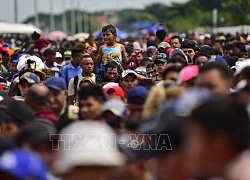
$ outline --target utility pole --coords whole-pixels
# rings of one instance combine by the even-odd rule
[[[50,30],[53,31],[55,30],[55,22],[53,12],[53,0],[49,0],[49,4],[50,14]]]
[[[62,0],[62,31],[65,33],[67,33],[67,20],[66,13],[65,4],[65,0]]]
[[[74,35],[75,33],[75,24],[76,20],[75,16],[74,3],[76,1],[72,0],[71,1],[71,35]]]
[[[83,26],[82,21],[83,17],[82,16],[81,6],[81,2],[82,1],[78,0],[78,4],[77,4],[79,8],[77,12],[78,12],[77,15],[78,19],[77,17],[78,21],[77,20],[78,23],[78,33],[83,31]]]
[[[34,7],[35,19],[35,23],[36,27],[40,28],[39,15],[38,16],[37,4],[37,0],[34,0]]]

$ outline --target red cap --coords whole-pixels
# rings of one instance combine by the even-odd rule
[[[173,49],[172,48],[168,48],[165,53],[168,55],[170,54],[170,53]]]
[[[118,85],[115,85],[111,86],[103,87],[104,92],[109,96],[118,96],[122,98],[124,98],[124,92],[122,88]]]

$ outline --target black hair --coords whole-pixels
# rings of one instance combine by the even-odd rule
[[[91,33],[86,40],[89,40],[90,38],[94,38],[94,37]]]
[[[92,97],[97,101],[100,102],[104,102],[106,101],[106,97],[105,94],[100,86],[93,84],[88,84],[90,85],[80,87],[80,89],[78,91],[78,95],[80,100],[84,100],[91,96]]]
[[[182,70],[183,66],[170,66],[166,68],[163,72],[163,77],[164,77],[170,72],[177,72],[178,73]]]
[[[140,80],[140,82],[138,84],[138,86],[143,86],[149,90],[155,85],[152,80],[153,79],[144,79]]]
[[[113,116],[107,120],[107,124],[108,124],[113,128],[121,128],[123,124],[123,117],[114,115],[115,116]]]
[[[113,25],[109,24],[110,25],[107,25],[102,28],[102,32],[109,31],[114,35],[116,36],[117,32],[116,33],[116,29]]]
[[[45,50],[43,54],[45,58],[47,55],[54,54],[57,52],[53,49],[49,48]]]
[[[145,67],[148,68],[154,68],[154,64],[155,63],[151,62]]]
[[[233,50],[234,46],[235,45],[230,44],[226,44],[223,48],[224,52],[226,49],[227,51],[232,50]]]
[[[9,121],[13,121],[20,127],[22,127],[30,123],[33,123],[35,118],[35,116],[33,112],[29,107],[25,105],[25,103],[21,101],[17,101],[10,97],[6,97],[0,104],[1,108],[1,112],[0,112],[3,116],[3,120],[6,122]],[[12,112],[14,111],[15,113]]]
[[[161,40],[162,41],[165,39],[166,35],[166,31],[162,30],[157,30],[156,33],[157,38]]]
[[[82,43],[78,43],[73,47],[76,48],[83,49],[84,50],[86,48],[84,44]]]
[[[239,58],[238,56],[231,56],[228,62],[229,66],[230,67],[236,66],[235,65]]]
[[[218,56],[222,56],[222,52],[218,50],[215,50],[215,55]]]
[[[88,54],[84,54],[81,58],[81,59],[90,58],[92,59],[90,55]]]
[[[187,66],[188,65],[187,62],[182,60],[183,59],[177,58],[173,58],[169,59],[168,63],[180,63],[182,67],[183,66]]]
[[[172,36],[170,39],[170,43],[172,39],[178,39],[180,44],[182,41],[181,37],[179,36]]]
[[[236,48],[241,49],[239,50],[245,52],[246,50],[245,45],[243,43],[239,42],[238,41],[235,45]]]
[[[229,69],[224,65],[216,62],[210,62],[212,63],[208,63],[201,67],[199,71],[199,74],[209,71],[213,70],[217,70],[224,79],[228,79],[231,78],[231,74]]]
[[[199,52],[196,54],[195,55],[193,58],[194,63],[195,63],[197,58],[201,56],[204,56],[208,58],[209,60],[210,56],[208,53],[204,52]]]
[[[149,64],[150,60],[149,58],[144,58],[140,61],[139,66],[147,66]]]
[[[202,47],[201,48],[199,52],[201,52],[209,54],[211,57],[211,55],[215,55],[215,49],[214,49],[211,47],[207,45],[206,45]]]
[[[31,34],[31,38],[35,40],[39,39],[41,36],[40,34],[35,31],[33,32],[35,33]]]
[[[149,49],[146,51],[146,55],[149,56],[150,54],[151,53],[152,53],[154,49]]]
[[[211,138],[213,138],[213,135],[223,132],[227,134],[232,142],[234,147],[237,148],[238,152],[242,151],[249,146],[250,132],[250,123],[248,115],[244,105],[240,104],[236,99],[231,97],[226,98],[213,100],[205,103],[199,107],[194,110],[191,114],[190,120],[200,125],[205,131],[211,135]]]
[[[120,72],[122,71],[122,67],[119,65],[114,61],[109,61],[106,67],[106,71],[105,69],[106,72],[108,68],[113,69],[117,69],[119,73]]]
[[[84,50],[82,48],[76,47],[72,50],[72,57],[73,57],[80,53],[84,53]]]
[[[147,47],[151,46],[155,46],[156,47],[157,46],[154,40],[150,39],[148,39],[147,42]]]

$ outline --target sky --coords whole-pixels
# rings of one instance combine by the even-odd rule
[[[55,14],[59,14],[64,11],[72,8],[77,9],[86,10],[84,11],[92,12],[102,10],[106,10],[110,9],[114,10],[118,10],[126,8],[136,8],[143,9],[147,5],[154,3],[170,4],[173,2],[184,2],[188,0],[17,0],[17,19],[19,23],[25,20],[29,17],[35,14],[34,6],[34,2],[37,1],[37,5],[38,13],[42,12],[43,13],[48,13],[51,11]],[[0,9],[0,21],[3,21],[11,23],[15,23],[14,2],[16,0],[0,0],[1,4]],[[49,5],[51,2],[51,6]]]

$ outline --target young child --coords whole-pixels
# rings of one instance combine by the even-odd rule
[[[120,65],[121,65],[125,70],[131,61],[133,59],[131,58],[133,54],[132,54],[130,58],[127,58],[126,51],[124,45],[121,44],[116,42],[116,38],[117,34],[116,29],[112,24],[105,26],[102,28],[103,38],[104,45],[100,46],[97,57],[94,56],[93,49],[91,52],[91,47],[87,47],[87,51],[90,54],[96,65],[100,66],[100,71],[98,75],[97,79],[101,78],[103,76],[106,69],[106,67],[109,61],[113,61]]]

